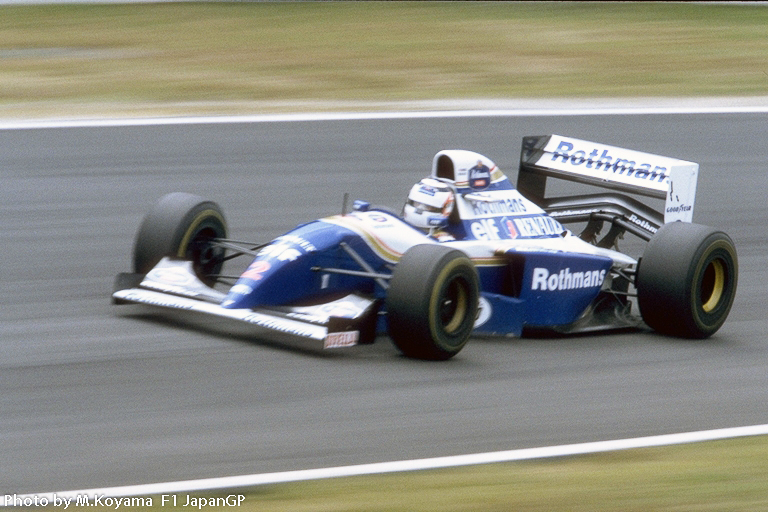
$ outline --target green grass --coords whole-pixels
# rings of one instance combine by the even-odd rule
[[[204,510],[237,510],[241,512],[304,511],[308,512],[335,511],[407,512],[422,511],[456,512],[460,511],[593,512],[751,512],[768,509],[768,437],[752,437],[739,439],[666,447],[638,449],[572,457],[485,465],[439,470],[353,477],[262,486],[247,490],[193,494],[189,496],[207,499],[241,493],[246,497],[240,508],[207,506]],[[169,499],[163,507],[160,496],[152,496],[152,511],[186,510],[187,493],[176,494],[177,506],[173,507]],[[116,509],[112,507],[88,507],[92,512]],[[144,507],[120,506],[121,510],[137,510]]]
[[[602,97],[751,96],[768,94],[768,7],[732,5],[601,3],[391,3],[201,3],[177,4],[0,6],[0,114],[26,108],[71,112],[116,108],[148,108],[171,112],[229,112],[302,109],[308,103],[325,108],[347,108],[357,102],[390,102],[464,98],[579,98]]]

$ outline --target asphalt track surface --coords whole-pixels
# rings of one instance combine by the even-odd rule
[[[3,233],[0,309],[0,494],[45,492],[326,467],[634,437],[768,423],[768,321],[765,314],[768,143],[764,133],[768,114],[667,115],[405,119],[0,130],[0,211]],[[326,352],[294,342],[278,342],[261,333],[220,321],[159,313],[141,306],[111,306],[109,298],[114,274],[130,269],[132,238],[145,211],[164,193],[180,190],[201,194],[222,204],[234,238],[267,241],[303,221],[340,212],[343,193],[399,209],[411,185],[428,172],[432,156],[443,148],[466,148],[487,154],[515,180],[521,137],[549,132],[695,161],[701,165],[694,221],[720,227],[734,238],[739,253],[740,279],[736,302],[726,325],[709,341],[687,341],[638,332],[555,339],[476,339],[449,362],[433,363],[403,359],[386,337],[369,346]]]

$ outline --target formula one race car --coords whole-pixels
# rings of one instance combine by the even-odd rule
[[[164,195],[142,222],[134,246],[134,273],[119,274],[112,297],[115,303],[139,303],[224,317],[292,335],[317,340],[326,348],[372,343],[379,333],[387,333],[401,353],[414,358],[441,360],[455,356],[473,335],[519,335],[544,329],[562,333],[646,326],[666,335],[694,338],[709,337],[722,326],[730,310],[737,287],[737,256],[732,240],[721,231],[692,223],[698,164],[556,135],[524,137],[516,188],[486,156],[463,150],[440,151],[434,158],[431,175],[413,186],[401,215],[356,200],[351,212],[336,215],[303,224],[266,244],[246,244],[228,239],[225,218],[217,204],[187,193]],[[559,178],[611,189],[604,193],[545,198],[547,178]],[[649,242],[638,260],[613,249],[626,232]],[[225,261],[244,255],[253,260],[241,275],[227,277],[222,271]],[[665,200],[663,213],[654,209],[627,193]],[[573,222],[584,225],[578,236],[562,226]],[[606,234],[598,239],[605,223],[610,224]]]

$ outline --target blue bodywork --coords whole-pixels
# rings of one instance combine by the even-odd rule
[[[321,220],[317,220],[300,226],[275,240],[260,252],[230,291],[222,306],[229,308],[254,308],[258,306],[275,306],[302,303],[320,303],[331,297],[352,292],[383,298],[384,292],[371,278],[316,271],[313,268],[330,268],[357,271],[362,269],[342,247],[344,243],[366,261],[375,272],[391,274],[391,267],[354,231]]]
[[[504,174],[485,156],[462,150],[447,150],[437,154],[433,161],[432,178],[448,185],[454,191],[455,209],[443,227],[425,232],[416,229],[395,214],[370,208],[366,202],[356,202],[355,211],[322,219],[298,226],[262,249],[221,303],[224,308],[248,308],[321,304],[352,293],[385,303],[388,277],[392,275],[401,256],[411,247],[421,244],[444,244],[464,252],[474,263],[480,279],[481,298],[474,330],[475,334],[520,335],[526,326],[543,327],[569,326],[580,319],[600,293],[614,262],[608,253],[601,252],[564,229],[561,224],[519,193]],[[386,316],[382,315],[378,324],[378,331],[386,331]]]
[[[438,243],[436,239],[417,230],[390,213],[374,210],[327,218],[301,225],[277,239],[261,250],[222,302],[224,308],[243,308],[319,304],[350,293],[355,293],[375,299],[385,299],[386,289],[370,276],[346,275],[335,270],[391,275],[400,255],[411,246],[421,243]],[[481,284],[481,302],[474,333],[493,335],[521,334],[525,326],[559,326],[574,323],[595,299],[613,262],[605,256],[564,251],[536,250],[527,241],[545,238],[559,238],[561,234],[528,233],[528,239],[500,229],[499,240],[515,240],[520,246],[512,245],[498,256],[475,258],[472,254],[485,235],[472,225],[474,221],[465,221],[453,231],[463,239],[443,242],[458,249],[464,248],[476,264]],[[542,226],[560,226],[557,222],[541,214],[513,218],[516,223],[532,223]],[[491,221],[500,227],[513,220],[502,217],[483,221],[487,227]],[[381,333],[386,331],[385,317],[381,317],[378,329]],[[362,259],[368,268],[361,267],[356,258]]]

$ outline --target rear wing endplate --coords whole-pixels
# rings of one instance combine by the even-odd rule
[[[695,163],[557,135],[529,136],[523,138],[517,188],[527,198],[538,203],[546,203],[544,197],[547,177],[552,177],[665,200],[662,222],[667,223],[675,221],[692,222],[699,164]]]

